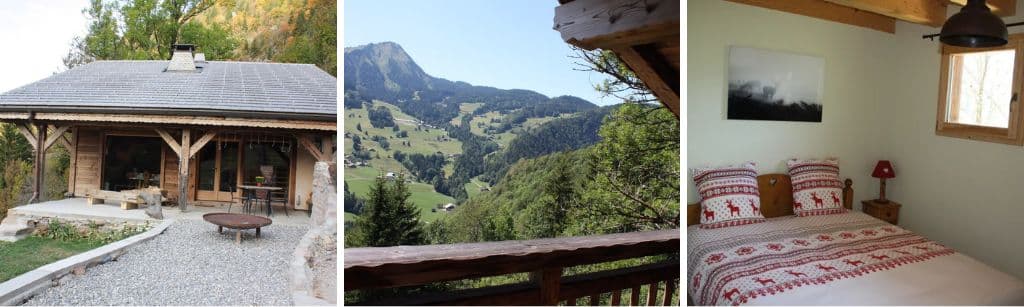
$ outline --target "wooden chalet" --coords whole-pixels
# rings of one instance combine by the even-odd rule
[[[345,291],[380,289],[423,285],[439,282],[526,272],[530,274],[529,282],[362,302],[369,305],[594,305],[605,302],[615,305],[663,305],[682,304],[678,291],[680,266],[678,256],[680,229],[578,237],[440,245],[352,248],[344,249]],[[657,96],[663,105],[679,117],[679,0],[618,1],[610,0],[561,0],[555,10],[554,27],[566,42],[589,50],[596,49],[613,50]],[[565,268],[656,255],[671,255],[664,261],[619,269],[565,276]]]
[[[123,190],[151,186],[159,187],[184,210],[191,204],[211,204],[231,202],[240,184],[255,185],[255,178],[269,171],[273,174],[266,184],[284,188],[274,196],[293,209],[306,210],[312,189],[313,166],[316,161],[335,161],[334,146],[337,124],[336,78],[313,65],[297,64],[207,61],[189,45],[176,45],[170,61],[96,61],[51,76],[0,95],[0,120],[15,124],[36,150],[32,202],[39,202],[44,183],[44,153],[59,141],[68,149],[71,157],[67,196],[82,197],[99,190]]]

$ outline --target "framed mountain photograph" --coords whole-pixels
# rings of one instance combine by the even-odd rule
[[[820,57],[754,48],[730,46],[728,58],[728,94],[727,119],[744,120],[758,120],[822,122],[822,100],[824,80],[824,59]]]

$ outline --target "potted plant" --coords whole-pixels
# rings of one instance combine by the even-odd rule
[[[257,176],[256,175],[255,180],[257,186],[262,186],[263,182],[264,184],[265,178],[262,176]]]

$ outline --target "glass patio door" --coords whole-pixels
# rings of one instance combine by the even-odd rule
[[[239,166],[240,156],[239,143],[235,141],[211,141],[198,153],[197,194],[197,200],[222,201],[232,201],[231,191],[237,188],[236,184],[239,174]]]

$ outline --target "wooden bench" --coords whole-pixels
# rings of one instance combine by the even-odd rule
[[[101,204],[105,203],[107,201],[119,202],[121,209],[126,210],[133,209],[137,209],[139,204],[145,204],[146,202],[142,196],[145,193],[157,193],[161,194],[161,202],[168,200],[164,195],[166,192],[158,188],[146,188],[144,189],[139,189],[118,191],[100,190],[94,190],[86,193],[88,205]]]

